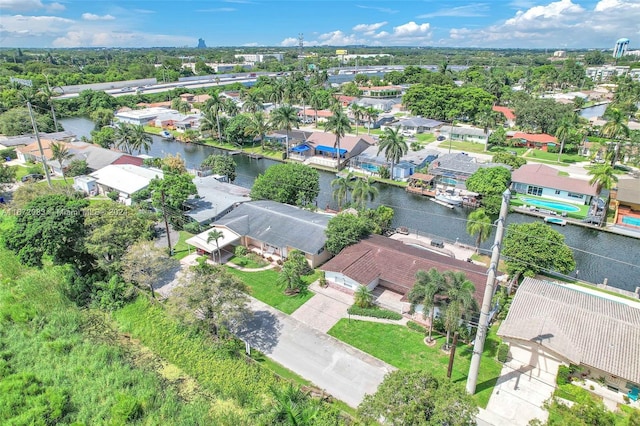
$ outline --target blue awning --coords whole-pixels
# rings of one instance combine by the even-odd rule
[[[332,147],[319,145],[314,149],[319,152],[325,152],[333,154],[337,154],[337,149]],[[348,151],[345,149],[340,149],[340,154],[341,156],[345,155]]]
[[[308,145],[304,144],[293,147],[291,150],[293,152],[304,152],[310,150],[310,148]]]

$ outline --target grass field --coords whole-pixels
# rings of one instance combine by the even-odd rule
[[[464,152],[479,153],[485,153],[485,144],[473,142],[455,141],[451,141],[447,140],[442,142],[437,146],[442,149],[448,149],[459,150]],[[491,154],[490,152],[486,152],[487,154]]]
[[[558,164],[570,164],[587,161],[585,157],[575,154],[562,154],[560,157],[560,163],[558,163],[558,154],[556,153],[547,152],[535,149],[529,151],[525,158],[533,160],[548,162]]]
[[[194,234],[188,232],[183,230],[179,231],[179,240],[175,243],[173,253],[173,257],[178,260],[180,260],[196,250],[193,248],[190,249],[186,242],[187,239],[191,238]]]
[[[437,335],[437,344],[432,347],[428,346],[423,342],[424,334],[400,325],[386,324],[355,320],[341,319],[328,333],[333,336],[400,369],[406,370],[425,369],[441,379],[446,376],[449,355],[440,350],[445,338]],[[474,397],[479,406],[486,407],[502,367],[494,358],[497,347],[499,341],[493,329],[489,334],[485,346],[485,351],[483,355],[476,393]],[[452,380],[462,384],[466,382],[471,357],[472,347],[460,343],[457,348],[453,369]]]
[[[278,272],[272,269],[268,270],[251,272],[247,271],[241,271],[231,268],[227,268],[231,273],[244,281],[251,289],[251,296],[287,314],[291,314],[314,295],[309,291],[292,296],[285,295],[283,288],[277,284]],[[314,275],[303,277],[304,281],[308,283],[313,282],[316,277],[316,273]]]

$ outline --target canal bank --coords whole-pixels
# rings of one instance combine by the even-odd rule
[[[573,250],[581,279],[594,283],[603,283],[606,278],[609,285],[631,291],[640,284],[640,268],[637,264],[640,250],[640,242],[632,238],[586,227],[571,226],[553,227],[565,236],[565,241]],[[403,226],[420,234],[436,236],[445,242],[462,244],[473,247],[476,240],[466,232],[467,216],[470,210],[458,208],[452,210],[429,201],[427,197],[407,193],[403,187],[376,184],[380,194],[370,206],[375,207],[381,204],[394,208],[395,214],[391,227],[395,228]],[[160,157],[179,154],[184,158],[188,168],[197,168],[208,155],[224,153],[221,149],[205,145],[165,141],[155,135],[148,155]],[[268,158],[254,159],[241,155],[236,155],[237,173],[236,184],[250,189],[256,177],[277,162]],[[320,208],[337,207],[332,195],[331,181],[336,177],[334,172],[319,171],[320,177],[320,191],[316,204]],[[93,127],[93,123],[85,118],[62,119],[64,128],[73,132],[79,137],[88,136]],[[536,217],[512,212],[507,219],[507,225],[511,223],[529,223],[540,219]],[[486,242],[481,245],[482,250],[489,251],[493,240],[493,233]]]

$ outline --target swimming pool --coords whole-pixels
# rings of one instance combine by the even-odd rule
[[[360,166],[361,169],[366,170],[373,173],[378,173],[379,169],[379,167],[371,164],[367,164],[365,163]]]
[[[577,212],[580,210],[578,207],[568,204],[538,199],[534,199],[526,197],[522,197],[520,200],[528,204],[546,208],[568,212]]]
[[[640,218],[633,217],[629,216],[624,216],[622,219],[622,223],[629,225],[640,227]]]
[[[447,177],[445,177],[441,179],[441,182],[444,184],[456,186],[458,182],[456,179]]]

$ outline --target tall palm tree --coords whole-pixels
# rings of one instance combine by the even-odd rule
[[[611,166],[614,166],[618,159],[620,150],[621,140],[623,138],[629,138],[630,133],[627,118],[621,110],[617,108],[611,108],[606,111],[605,117],[608,121],[602,128],[602,136],[609,138],[614,139],[616,143],[611,161]]]
[[[446,347],[449,348],[450,336],[451,332],[457,329],[461,320],[474,312],[478,310],[478,304],[474,298],[475,288],[474,284],[468,280],[465,274],[459,271],[445,271],[443,275],[446,281],[446,288],[445,292],[446,300],[446,307],[444,315],[444,322],[447,333],[446,340]]]
[[[340,170],[341,163],[341,159],[340,140],[346,133],[352,131],[351,126],[348,118],[344,112],[340,111],[335,111],[325,124],[325,131],[331,132],[335,135],[336,139],[335,144],[337,160],[337,169]]]
[[[429,311],[430,319],[427,341],[432,342],[432,332],[435,315],[435,308],[440,298],[444,295],[446,288],[446,282],[443,275],[439,273],[437,269],[432,268],[428,271],[419,270],[416,274],[416,281],[413,288],[410,291],[407,296],[411,304],[412,309],[419,305],[423,305],[423,317],[426,317],[426,312]]]
[[[365,206],[368,200],[369,201],[373,202],[379,193],[378,189],[373,185],[374,182],[370,176],[369,178],[365,179],[361,178],[356,180],[353,186],[352,191],[352,200],[359,208],[364,209]]]
[[[273,110],[271,114],[271,126],[275,129],[282,129],[286,130],[286,155],[288,158],[289,150],[289,134],[293,127],[299,128],[299,118],[297,114],[297,110],[290,105],[285,104],[280,107]]]
[[[310,108],[314,109],[315,117],[315,126],[317,129],[318,125],[318,110],[322,108],[323,104],[323,100],[322,95],[320,91],[316,90],[311,96],[309,103]]]
[[[140,153],[143,149],[147,154],[153,141],[152,137],[144,131],[144,127],[141,125],[135,125],[131,127],[131,139],[130,143],[132,151],[136,150]]]
[[[226,99],[223,103],[223,110],[229,117],[233,117],[237,115],[239,111],[239,109],[237,103],[232,99]]]
[[[385,157],[391,164],[390,170],[391,180],[394,180],[394,167],[408,151],[408,147],[404,137],[399,132],[399,127],[394,128],[386,128],[384,134],[380,137],[380,141],[378,147],[378,154],[384,152]]]
[[[557,161],[559,164],[562,153],[564,149],[565,142],[567,138],[571,133],[573,129],[573,122],[567,117],[563,117],[558,124],[555,135],[561,142]]]
[[[206,101],[205,106],[205,115],[208,110],[215,118],[217,129],[218,140],[222,141],[222,137],[220,125],[220,114],[223,109],[223,102],[220,96],[216,92],[212,97]]]
[[[249,136],[258,137],[260,138],[261,147],[264,151],[264,141],[266,133],[269,131],[270,127],[269,123],[264,112],[262,111],[256,111],[250,115],[250,123],[245,129],[245,135]]]
[[[495,126],[497,121],[495,113],[491,110],[487,111],[481,111],[476,117],[477,124],[482,127],[485,135],[485,142],[484,151],[488,151],[489,139],[489,132],[491,128]]]
[[[40,88],[38,93],[45,98],[46,103],[50,106],[52,116],[54,123],[55,131],[58,132],[59,128],[57,120],[55,113],[53,102],[53,98],[56,94],[49,85],[48,76],[45,74],[45,78],[47,79],[47,85]]]
[[[352,189],[354,176],[352,172],[349,172],[346,176],[338,177],[331,182],[331,187],[334,188],[332,192],[333,198],[338,204],[338,210],[341,210],[342,206],[347,203],[348,199],[349,191]]]
[[[73,154],[69,152],[68,148],[62,143],[57,143],[55,142],[50,145],[52,156],[51,154],[53,160],[57,161],[60,165],[61,172],[64,180],[66,183],[66,179],[64,169],[64,162],[72,158]]]
[[[592,176],[589,182],[592,185],[596,183],[598,195],[602,189],[609,189],[613,188],[616,182],[618,182],[618,177],[614,173],[614,169],[611,165],[603,164],[592,168],[587,173]]]
[[[209,137],[213,138],[213,135],[216,130],[218,121],[217,120],[217,116],[212,108],[207,109],[205,108],[202,112],[202,116],[200,122],[200,131],[204,134],[208,131]]]
[[[356,135],[358,135],[358,126],[360,122],[365,115],[365,108],[355,103],[353,103],[350,107],[354,119],[356,130]]]
[[[466,229],[471,236],[476,236],[476,253],[479,253],[480,244],[489,238],[492,228],[492,222],[490,217],[486,213],[484,207],[479,209],[475,210],[469,214]]]
[[[242,109],[246,112],[253,113],[262,110],[263,106],[262,101],[258,92],[254,90],[249,90],[244,94]]]
[[[224,236],[223,232],[216,229],[214,229],[207,234],[207,243],[210,243],[211,241],[215,241],[218,255],[218,263],[221,263],[221,257],[219,243],[219,239],[223,238]]]
[[[367,134],[370,135],[371,128],[373,124],[377,121],[379,115],[379,111],[375,108],[371,106],[365,109],[365,114],[367,118],[368,124],[369,122],[368,130]]]
[[[133,153],[132,152],[131,139],[132,141],[132,126],[127,123],[120,122],[115,129],[114,133],[116,145],[117,148],[122,150],[129,154]]]

